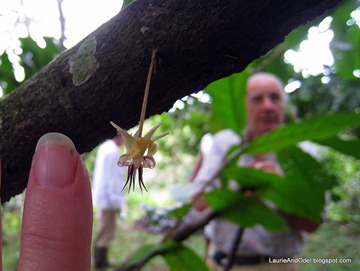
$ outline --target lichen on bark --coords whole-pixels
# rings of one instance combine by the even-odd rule
[[[76,54],[72,56],[69,60],[70,69],[69,70],[72,75],[73,75],[72,79],[74,86],[79,86],[86,82],[96,71],[99,67],[99,62],[96,60],[95,55],[97,42],[95,37],[85,40],[81,45],[79,49]]]

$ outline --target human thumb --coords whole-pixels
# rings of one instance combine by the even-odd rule
[[[90,184],[87,171],[72,141],[67,137],[58,133],[49,133],[40,138],[33,157],[26,194],[24,208],[20,248],[19,271],[65,271],[90,271],[91,265],[92,204]]]

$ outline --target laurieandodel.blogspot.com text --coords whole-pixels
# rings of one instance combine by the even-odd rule
[[[277,258],[269,258],[269,263],[276,264],[283,264],[287,263],[298,264],[345,264],[350,264],[352,261],[352,259],[346,258]]]

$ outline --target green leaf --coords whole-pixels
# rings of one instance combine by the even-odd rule
[[[252,141],[245,147],[244,152],[251,154],[256,154],[279,150],[293,145],[299,142],[307,140],[318,140],[330,137],[335,135],[347,128],[359,126],[360,124],[360,114],[347,112],[337,112],[337,113],[319,116],[296,123],[292,123],[272,131],[264,135],[259,137]]]
[[[175,208],[170,211],[169,210],[168,216],[174,218],[178,219],[182,218],[185,214],[187,214],[191,207],[193,206],[192,203],[187,203],[189,204],[185,204],[177,208]]]
[[[335,59],[335,64],[338,76],[346,80],[358,81],[358,78],[354,76],[353,71],[360,68],[360,53],[359,49],[360,35],[360,29],[354,18],[351,23],[351,12],[359,8],[359,2],[355,0],[349,0],[343,2],[335,11],[332,15],[333,20],[331,26],[335,34],[330,44],[330,47]]]
[[[164,244],[153,244],[151,245],[144,245],[139,248],[132,256],[127,263],[127,267],[135,266],[139,264],[147,262],[149,259],[155,255],[159,254],[161,252],[166,248]]]
[[[130,4],[136,0],[123,0],[123,2],[122,9],[129,5]]]
[[[259,223],[269,230],[276,231],[283,231],[288,229],[288,227],[283,218],[283,217],[271,209],[258,198],[245,196],[240,192],[233,191],[222,189],[216,189],[204,195],[207,201],[211,207],[225,218],[244,227],[251,227]]]
[[[330,147],[344,154],[352,156],[358,159],[360,159],[360,141],[359,139],[355,140],[343,140],[337,137],[331,137],[333,138],[329,138],[320,140],[316,140],[315,142],[322,145]]]
[[[278,208],[286,212],[308,218],[317,221],[321,221],[321,215],[324,209],[325,201],[325,191],[329,189],[333,181],[333,177],[327,174],[323,166],[309,154],[304,152],[300,148],[294,147],[278,151],[278,159],[285,174],[284,180],[273,182],[271,188],[261,192],[261,195],[272,202],[275,203]]]
[[[220,173],[221,178],[228,180],[234,180],[243,188],[253,189],[255,190],[264,189],[270,186],[274,181],[278,181],[281,177],[275,174],[266,172],[264,171],[249,167],[239,167],[234,163],[222,170],[221,175]]]
[[[164,258],[171,271],[187,271],[191,270],[202,271],[210,271],[202,259],[195,252],[179,243],[172,241],[168,241],[166,244],[166,248],[162,254],[161,254]]]
[[[4,95],[9,93],[19,85],[15,78],[12,64],[13,65],[9,59],[8,54],[5,52],[4,54],[0,56],[0,84],[4,91]]]
[[[25,79],[27,79],[37,72],[51,61],[60,53],[63,48],[61,48],[56,44],[54,43],[54,39],[49,37],[45,37],[44,40],[47,46],[44,48],[39,47],[37,43],[31,38],[27,37],[28,38],[20,38],[21,46],[23,52],[22,52],[20,56],[21,60],[20,64],[21,64],[25,71]]]
[[[242,73],[234,74],[230,76],[223,78],[212,83],[205,88],[205,91],[211,95],[213,101],[212,105],[213,109],[213,118],[212,122],[217,124],[217,127],[212,131],[215,132],[222,129],[228,128],[232,129],[235,133],[239,133],[243,129],[245,125],[245,98],[246,80],[248,75],[246,71]]]
[[[127,270],[134,266],[141,265],[145,263],[155,256],[160,255],[164,258],[168,265],[171,271],[182,271],[193,270],[196,266],[196,270],[203,271],[209,271],[203,260],[195,253],[190,249],[184,246],[180,243],[170,240],[160,244],[145,245],[140,247],[132,256],[130,260],[127,263]]]

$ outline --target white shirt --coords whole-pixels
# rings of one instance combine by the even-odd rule
[[[124,183],[125,173],[127,168],[118,166],[117,162],[120,156],[119,148],[113,140],[109,139],[100,145],[96,155],[95,166],[93,176],[93,200],[94,206],[98,208],[103,210],[110,209],[120,209],[124,198],[122,190]]]

